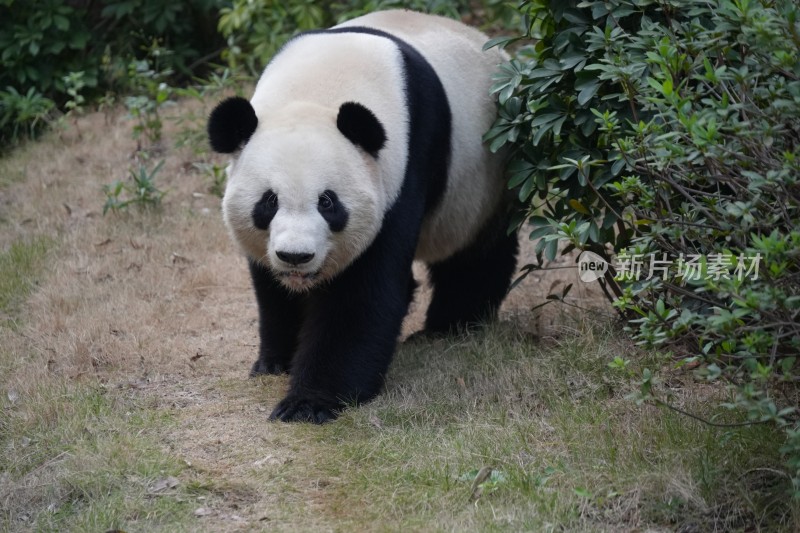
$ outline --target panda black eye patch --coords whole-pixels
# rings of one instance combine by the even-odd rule
[[[332,232],[339,232],[343,230],[347,223],[349,217],[349,213],[345,207],[340,201],[336,193],[330,190],[325,190],[319,197],[317,209],[321,215],[327,222]]]
[[[277,212],[278,208],[278,196],[270,189],[264,193],[259,201],[255,205],[252,212],[252,216],[254,224],[258,229],[264,230],[268,229],[271,221]]]

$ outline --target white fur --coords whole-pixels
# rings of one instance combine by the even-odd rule
[[[386,204],[381,206],[383,211],[387,210],[399,194],[407,156],[408,114],[405,104],[404,83],[400,54],[395,45],[385,38],[364,34],[311,34],[294,39],[274,58],[260,78],[251,102],[259,119],[259,129],[272,127],[277,120],[285,119],[294,124],[300,124],[300,119],[285,106],[298,101],[312,102],[330,110],[328,117],[307,116],[310,127],[322,122],[335,124],[339,106],[345,102],[356,102],[371,110],[379,119],[386,131],[387,141],[380,153],[376,185],[382,189],[378,192]],[[335,135],[342,137],[338,130]]]
[[[251,101],[259,121],[257,130],[232,165],[222,209],[226,223],[246,253],[281,274],[283,283],[295,290],[305,290],[343,270],[370,245],[379,232],[383,215],[397,198],[405,173],[409,117],[405,99],[402,59],[395,43],[382,37],[356,33],[306,35],[290,41],[264,70]],[[439,75],[449,100],[453,120],[452,155],[447,189],[439,208],[424,221],[416,258],[431,262],[442,260],[467,245],[497,206],[502,191],[501,162],[482,145],[481,136],[490,127],[496,109],[489,95],[490,74],[504,58],[499,52],[481,52],[486,35],[450,19],[402,11],[387,11],[367,15],[342,24],[373,27],[397,36],[418,49]],[[387,141],[376,160],[345,138],[336,128],[337,109],[343,102],[357,102],[372,110],[385,128]],[[318,196],[326,189],[334,190],[349,211],[349,220],[343,232],[332,233],[317,210]],[[267,232],[254,228],[251,211],[268,188],[278,195],[279,209]],[[278,260],[276,251],[315,253],[313,261],[296,268]]]
[[[335,123],[336,112],[313,104],[293,103],[284,110],[294,118],[290,121],[275,120],[270,127],[259,127],[232,166],[223,204],[224,218],[237,240],[249,256],[271,267],[278,273],[315,274],[313,278],[305,279],[295,276],[281,279],[292,289],[303,290],[320,281],[331,278],[367,248],[379,230],[386,198],[375,184],[376,165],[373,159],[359,150],[337,130]],[[327,189],[333,189],[351,213],[344,231],[333,234],[317,209],[319,196]],[[252,217],[253,207],[269,188],[278,196],[279,207],[266,232],[255,229]],[[278,259],[277,251],[316,254],[311,262],[299,266],[288,266]]]

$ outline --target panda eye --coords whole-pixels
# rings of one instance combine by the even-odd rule
[[[332,210],[334,206],[334,202],[327,193],[323,193],[319,198],[318,203],[318,209],[326,211]]]
[[[319,196],[318,203],[318,210],[320,214],[327,222],[332,232],[341,232],[345,227],[349,217],[349,213],[345,205],[339,199],[336,193],[331,190],[326,190]]]
[[[253,210],[251,214],[255,227],[262,230],[268,229],[271,221],[278,211],[278,196],[271,190],[267,190],[262,196],[260,200],[254,205]]]

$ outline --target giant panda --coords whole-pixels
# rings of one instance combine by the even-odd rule
[[[303,32],[286,43],[265,69],[250,100],[234,96],[216,105],[208,120],[209,144],[218,152],[233,155],[222,205],[224,221],[248,260],[259,311],[260,352],[250,375],[290,373],[289,392],[271,413],[270,420],[323,422],[333,419],[347,404],[368,401],[381,391],[416,284],[411,271],[415,258],[427,264],[432,291],[424,332],[439,333],[465,328],[494,316],[507,291],[516,265],[517,235],[507,233],[510,206],[504,194],[503,157],[491,153],[481,140],[495,118],[496,104],[490,95],[491,75],[506,58],[502,52],[481,50],[488,37],[478,31],[448,18],[400,10],[374,12],[326,30]]]

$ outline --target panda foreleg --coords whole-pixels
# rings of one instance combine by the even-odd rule
[[[349,404],[367,402],[379,393],[396,347],[403,319],[408,309],[413,290],[413,278],[410,274],[414,247],[413,238],[398,248],[396,241],[390,244],[381,238],[377,243],[336,279],[316,293],[308,301],[305,320],[300,331],[298,346],[293,362],[289,392],[269,417],[274,420],[323,422],[336,418],[339,411]]]
[[[279,374],[289,372],[293,354],[296,348],[298,332],[302,318],[301,309],[301,296],[292,294],[283,287],[274,278],[269,269],[251,260],[249,265],[259,310],[259,324],[260,344],[259,355],[250,372],[251,377],[267,374]]]
[[[493,319],[508,291],[516,265],[518,243],[516,231],[509,235],[506,231],[507,226],[506,217],[498,216],[480,233],[472,244],[443,261],[429,265],[429,275],[433,290],[432,300],[427,312],[425,328],[425,333],[449,333],[474,326]]]

